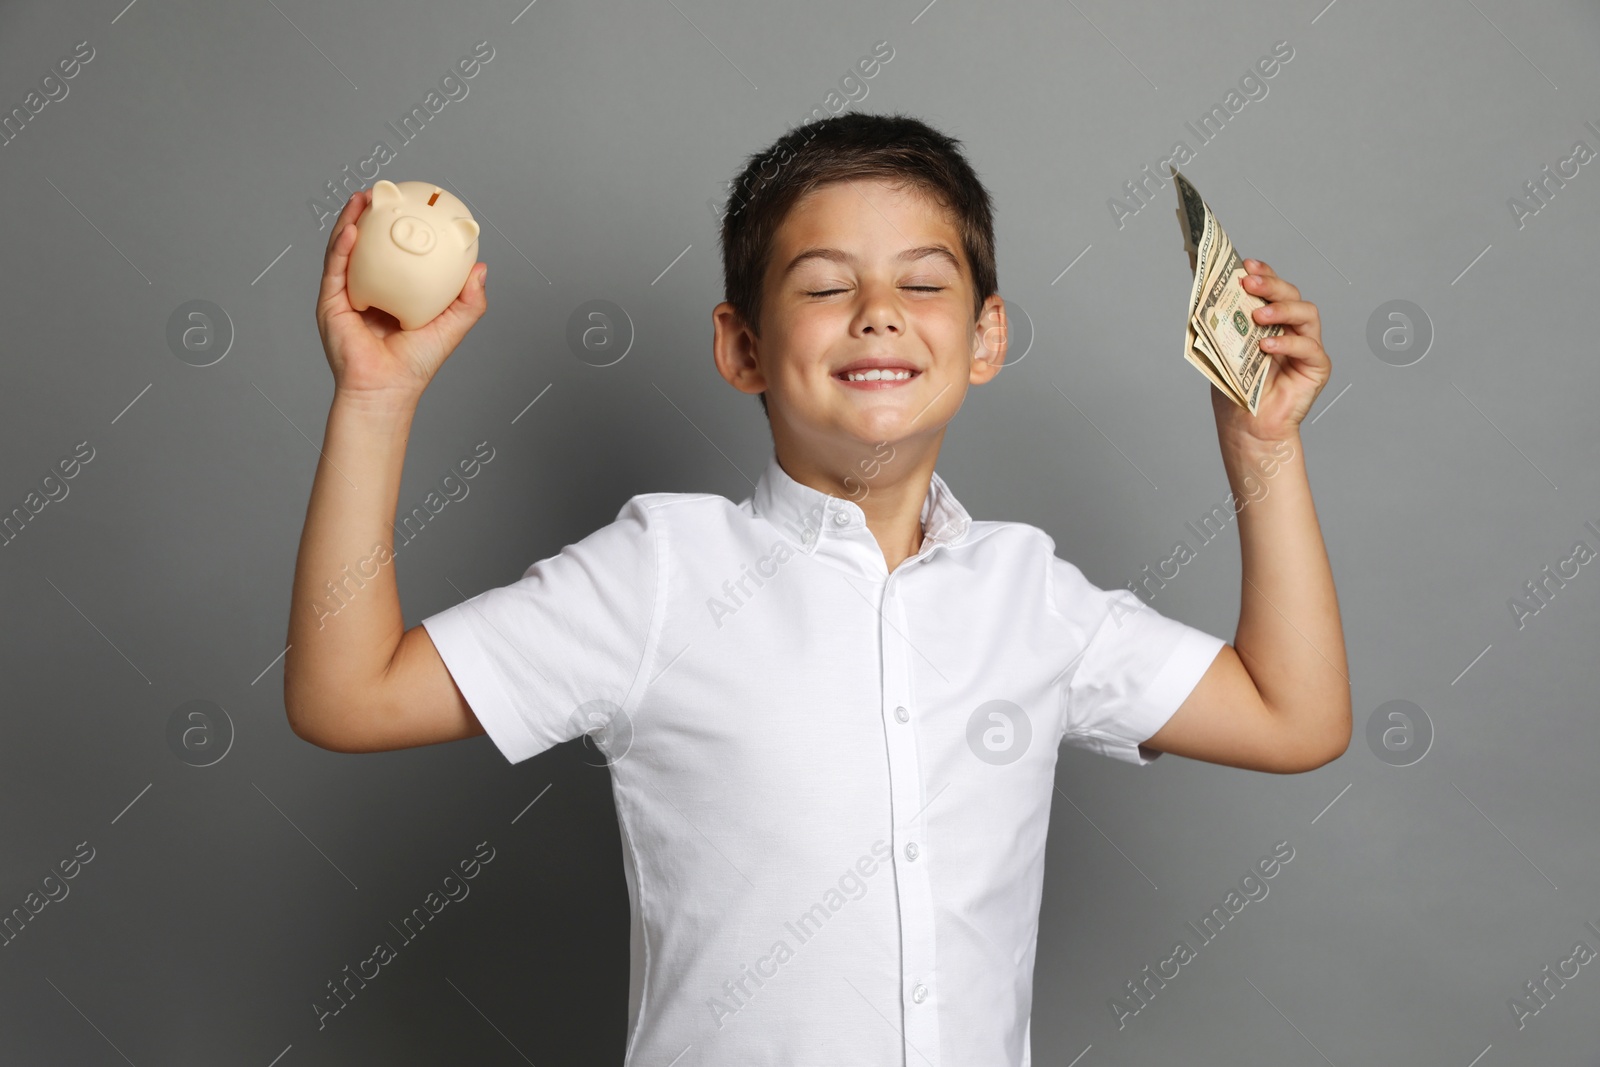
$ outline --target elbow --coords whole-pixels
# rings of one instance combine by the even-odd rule
[[[1352,737],[1352,719],[1349,702],[1346,701],[1341,711],[1335,715],[1333,726],[1314,730],[1303,729],[1283,748],[1290,754],[1276,770],[1283,774],[1297,774],[1316,770],[1342,757],[1348,750]]]
[[[1314,750],[1311,757],[1299,771],[1304,772],[1318,769],[1342,757],[1348,750],[1351,739],[1351,729],[1347,718],[1344,729],[1330,742],[1325,743],[1318,749]]]
[[[341,742],[338,738],[319,731],[290,715],[290,730],[301,740],[326,751],[342,753],[353,753],[365,750]]]
[[[316,687],[297,677],[292,662],[285,667],[283,693],[284,707],[289,728],[297,738],[319,748],[330,751],[344,751],[328,728],[333,721],[327,700],[319,697]]]
[[[1339,709],[1334,716],[1334,726],[1323,759],[1314,766],[1319,767],[1335,761],[1347,752],[1351,743],[1353,734],[1353,718],[1350,694],[1346,689]]]
[[[316,737],[313,725],[316,717],[307,715],[303,700],[299,697],[299,689],[294,685],[292,672],[286,667],[283,686],[283,701],[286,718],[291,731],[299,739],[321,747],[320,741]]]
[[[381,751],[386,747],[376,741],[371,725],[376,719],[371,705],[358,705],[352,697],[335,695],[323,697],[309,704],[301,700],[286,701],[286,714],[291,731],[301,740],[326,751],[344,754],[354,754]]]
[[[1303,773],[1318,769],[1336,760],[1345,754],[1348,749],[1350,736],[1347,730],[1341,741],[1334,745],[1325,745],[1292,769],[1289,773]]]
[[[286,699],[285,704],[286,717],[291,731],[298,739],[319,747],[326,747],[321,740],[312,723],[299,705]]]
[[[313,713],[308,714],[306,707],[300,701],[285,699],[286,716],[292,733],[301,740],[324,750],[340,752],[349,751],[339,745],[336,738],[332,737],[325,731],[326,717]]]

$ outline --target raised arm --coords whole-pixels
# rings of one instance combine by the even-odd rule
[[[1340,756],[1348,746],[1352,728],[1350,682],[1335,585],[1311,495],[1299,425],[1331,374],[1331,362],[1322,347],[1316,306],[1300,298],[1299,290],[1257,260],[1245,260],[1244,288],[1270,303],[1253,313],[1262,325],[1284,324],[1286,331],[1263,346],[1277,367],[1254,416],[1211,387],[1219,444],[1238,510],[1243,579],[1239,620],[1233,646],[1224,646],[1205,675],[1167,723],[1145,743],[1148,748],[1238,767],[1283,773],[1311,770]]]
[[[421,625],[404,631],[392,556],[392,528],[411,420],[426,384],[486,308],[485,264],[477,264],[457,300],[424,328],[404,332],[385,311],[354,312],[346,294],[346,270],[356,238],[355,224],[370,195],[362,190],[348,201],[330,235],[315,318],[336,386],[300,543],[292,591],[284,683],[285,709],[295,734],[324,748],[349,752],[402,748],[471,736],[483,732]]]

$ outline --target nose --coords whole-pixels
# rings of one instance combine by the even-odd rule
[[[899,313],[893,301],[885,296],[879,291],[870,291],[861,309],[858,322],[862,333],[872,335],[892,335],[902,332]]]
[[[437,236],[433,227],[423,219],[412,215],[402,215],[393,222],[391,229],[391,237],[395,245],[405,251],[419,256],[428,254],[437,243]]]

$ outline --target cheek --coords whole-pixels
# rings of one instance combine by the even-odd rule
[[[958,351],[964,355],[969,353],[977,328],[968,307],[952,301],[938,306],[929,306],[918,310],[910,322],[914,330],[925,339],[931,349],[937,352]]]
[[[783,338],[779,351],[785,360],[797,364],[824,361],[833,347],[848,331],[848,320],[841,317],[820,313],[818,308],[810,308],[806,313],[791,315],[774,323],[777,331]]]
[[[816,372],[817,366],[826,366],[826,359],[816,353],[826,353],[827,349],[817,347],[818,341],[807,337],[805,330],[799,323],[774,320],[769,323],[767,339],[762,343],[760,360],[763,372],[770,383],[777,383],[780,390],[807,382]]]

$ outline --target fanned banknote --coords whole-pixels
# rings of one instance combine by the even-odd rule
[[[1282,334],[1282,325],[1262,326],[1253,321],[1253,310],[1268,303],[1243,289],[1241,282],[1246,273],[1240,258],[1211,210],[1191,183],[1174,169],[1172,173],[1179,201],[1177,212],[1194,274],[1186,326],[1184,357],[1228,397],[1255,415],[1274,363],[1260,348],[1261,338]]]

